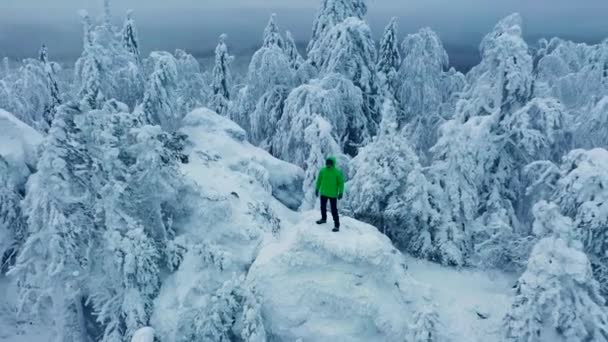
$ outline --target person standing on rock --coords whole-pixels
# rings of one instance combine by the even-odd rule
[[[338,213],[337,202],[342,199],[344,188],[344,178],[341,170],[337,168],[337,165],[335,157],[328,157],[326,160],[326,166],[321,169],[317,178],[315,194],[318,198],[320,194],[321,215],[321,219],[315,222],[318,224],[323,224],[327,222],[327,202],[330,202],[332,216],[334,223],[334,227],[333,232],[339,232],[340,228],[339,214]]]

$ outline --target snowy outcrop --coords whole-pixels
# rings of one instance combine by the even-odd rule
[[[42,135],[32,128],[21,121],[11,114],[5,111],[0,109],[0,160],[4,160],[8,164],[11,182],[14,186],[22,185],[30,173],[31,169],[35,168],[38,158],[38,154],[37,150],[43,139]]]
[[[376,228],[349,218],[344,218],[342,231],[338,234],[331,232],[328,226],[315,226],[316,213],[304,213],[298,225],[282,232],[280,239],[263,247],[249,273],[248,280],[257,290],[262,298],[262,313],[266,320],[268,334],[278,340],[291,341],[301,340],[320,341],[340,340],[349,341],[391,341],[404,340],[409,332],[410,319],[414,314],[418,298],[412,294],[418,286],[407,274],[403,257]]]
[[[208,109],[196,109],[184,118],[181,132],[187,135],[189,144],[185,152],[189,155],[189,163],[181,166],[185,175],[201,193],[201,201],[194,204],[198,209],[190,221],[179,230],[174,247],[183,256],[176,271],[165,280],[156,301],[152,323],[162,341],[183,341],[183,336],[212,341],[227,340],[240,336],[248,341],[264,341],[255,339],[264,336],[259,310],[258,298],[254,290],[244,282],[245,273],[253,262],[264,239],[277,234],[286,223],[291,221],[295,214],[274,198],[278,198],[297,209],[302,198],[301,187],[304,173],[300,168],[274,158],[264,151],[247,143],[245,131],[232,121]],[[232,317],[239,317],[233,322]]]
[[[211,153],[217,157],[221,156],[232,170],[239,170],[257,178],[271,190],[272,195],[288,207],[294,209],[298,208],[302,200],[302,185],[304,173],[299,167],[282,161],[273,157],[268,153],[246,142],[246,132],[234,122],[207,109],[197,109],[186,116],[183,121],[184,127],[182,131],[190,136],[190,138],[204,143],[206,153]]]

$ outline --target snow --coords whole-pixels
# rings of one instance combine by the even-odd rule
[[[487,272],[471,269],[458,269],[439,265],[435,263],[406,256],[408,271],[416,280],[429,286],[430,290],[430,296],[435,302],[449,341],[466,341],[470,342],[501,341],[503,337],[502,328],[502,321],[511,304],[512,288],[516,281],[515,276],[498,272]],[[480,315],[488,318],[483,319]]]
[[[15,185],[23,184],[25,180],[30,173],[30,169],[35,168],[37,160],[37,150],[43,139],[42,135],[32,128],[21,121],[11,114],[1,109],[0,110],[0,157],[7,161],[12,172],[11,177]]]
[[[145,327],[140,329],[135,332],[131,342],[154,342],[154,329],[150,327]]]
[[[288,207],[294,209],[300,206],[303,196],[301,187],[304,177],[304,171],[295,165],[287,163],[273,157],[268,153],[256,147],[245,141],[247,135],[245,131],[234,122],[207,109],[197,109],[184,118],[182,131],[190,136],[192,141],[199,144],[200,149],[194,149],[194,154],[201,158],[216,157],[222,156],[223,163],[227,168],[246,170],[258,167],[267,173],[267,180],[272,190],[272,195]],[[228,187],[241,182],[242,175],[236,175],[237,177],[230,182],[226,182]],[[219,175],[213,180],[220,180],[226,174],[225,170],[219,170]],[[208,184],[213,188],[218,184]]]
[[[417,300],[410,291],[415,285],[411,278],[406,275],[402,256],[392,245],[389,240],[373,227],[349,218],[345,218],[342,231],[338,234],[332,233],[328,225],[318,226],[313,223],[318,214],[310,212],[302,214],[299,224],[283,232],[279,240],[265,245],[250,270],[248,278],[262,296],[262,309],[271,333],[280,340],[293,341],[301,338],[307,341],[326,341],[336,338],[351,341],[370,341],[393,340],[407,333],[408,313],[412,313]]]

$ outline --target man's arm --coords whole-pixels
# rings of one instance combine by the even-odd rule
[[[317,180],[316,183],[315,191],[317,194],[320,190],[320,189],[322,182],[323,173],[323,169],[321,169],[318,174]]]
[[[343,175],[341,171],[339,171],[338,174],[338,198],[342,198],[344,191],[344,179]]]

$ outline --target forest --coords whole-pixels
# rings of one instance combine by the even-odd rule
[[[231,73],[230,36],[219,36],[213,65],[202,65],[186,51],[158,51],[142,56],[134,11],[126,13],[122,27],[113,24],[110,0],[104,0],[104,18],[99,23],[82,11],[82,54],[72,67],[52,62],[53,46],[42,46],[38,55],[14,65],[5,57],[0,70],[0,287],[14,290],[16,302],[7,309],[0,305],[0,322],[21,316],[48,332],[40,341],[129,341],[140,328],[154,327],[157,341],[324,341],[330,336],[284,327],[271,290],[280,285],[268,281],[282,271],[287,282],[298,278],[297,267],[315,262],[316,252],[307,259],[298,253],[320,250],[326,265],[338,258],[351,273],[368,266],[377,283],[396,284],[411,276],[401,269],[401,254],[452,270],[472,270],[512,275],[514,287],[491,341],[608,341],[608,40],[594,45],[552,38],[528,44],[522,17],[517,13],[500,20],[479,44],[481,62],[465,74],[453,68],[439,36],[429,27],[407,35],[400,34],[396,17],[386,24],[381,40],[375,41],[366,17],[368,3],[363,0],[321,0],[306,50],[302,52],[291,33],[280,28],[280,18],[272,14],[244,76]],[[378,285],[371,314],[356,298],[342,299],[312,279],[300,284],[303,298],[321,292],[334,309],[362,313],[356,327],[370,333],[359,338],[370,341],[460,341],[441,322],[443,313],[429,304],[403,304],[412,314],[391,310],[392,287]],[[310,225],[318,209],[314,185],[319,170],[328,155],[335,156],[346,177],[346,192],[339,209],[360,236],[326,241]],[[296,271],[270,258],[289,247],[284,256]],[[168,309],[162,305],[183,300],[191,304]]]

